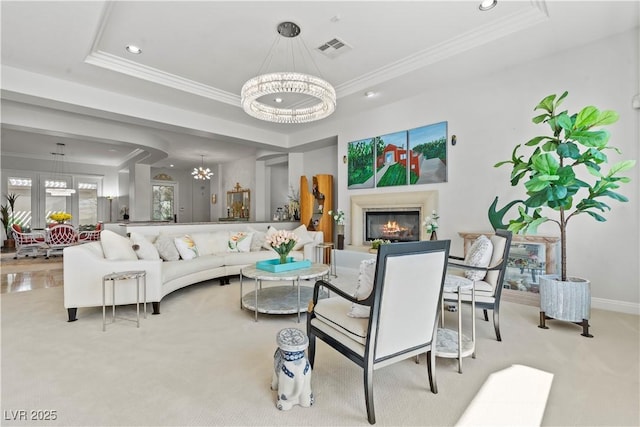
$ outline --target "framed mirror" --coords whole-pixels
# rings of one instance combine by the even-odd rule
[[[226,209],[227,211],[227,219],[244,220],[249,220],[250,212],[250,190],[242,188],[238,182],[231,191],[227,191]]]

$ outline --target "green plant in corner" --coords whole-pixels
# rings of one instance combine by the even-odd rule
[[[10,237],[10,209],[8,204],[5,204],[0,206],[0,217],[8,240]]]
[[[607,220],[600,214],[611,209],[603,200],[608,198],[627,203],[627,197],[614,191],[631,179],[619,174],[634,167],[636,160],[625,160],[612,165],[607,172],[601,166],[609,162],[604,150],[613,150],[620,155],[620,150],[609,145],[610,133],[606,130],[593,128],[614,124],[618,119],[618,113],[610,110],[601,111],[593,106],[586,106],[577,113],[571,115],[565,111],[558,112],[558,108],[567,95],[566,91],[560,96],[553,94],[544,98],[534,109],[545,111],[531,120],[536,124],[545,123],[551,128],[551,135],[536,136],[524,144],[534,149],[528,158],[518,153],[522,145],[518,144],[513,151],[511,160],[499,162],[494,167],[512,164],[511,185],[516,186],[523,180],[528,197],[518,209],[519,217],[509,222],[508,229],[514,232],[535,232],[540,224],[550,221],[559,225],[561,245],[561,281],[567,281],[566,262],[566,243],[567,223],[573,216],[586,213],[600,223]],[[557,219],[542,215],[542,208],[551,208],[557,215]],[[581,178],[589,174],[593,179],[588,183]]]

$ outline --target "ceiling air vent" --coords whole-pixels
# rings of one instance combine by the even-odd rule
[[[340,39],[335,37],[328,41],[317,48],[317,50],[326,56],[330,58],[334,58],[352,49],[347,43]]]

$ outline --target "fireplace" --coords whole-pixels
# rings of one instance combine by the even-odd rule
[[[401,211],[404,213],[408,211],[419,211],[419,238],[415,240],[428,240],[429,238],[424,227],[420,226],[426,216],[435,209],[438,209],[438,190],[430,190],[426,191],[390,192],[378,192],[371,194],[361,194],[350,196],[351,208],[350,216],[347,219],[350,224],[350,233],[346,237],[349,246],[367,248],[371,243],[365,239],[365,231],[366,225],[364,211]]]
[[[417,241],[420,240],[420,210],[408,209],[404,210],[383,210],[373,209],[364,211],[365,237],[365,241],[371,241],[377,239],[383,239],[395,242]]]

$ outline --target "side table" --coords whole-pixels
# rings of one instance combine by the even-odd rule
[[[447,283],[446,281],[442,292],[457,293],[458,297],[458,307],[457,312],[458,316],[458,326],[457,331],[450,329],[444,327],[444,299],[442,303],[441,314],[441,327],[437,329],[437,341],[435,355],[438,357],[458,359],[458,372],[462,374],[462,358],[470,356],[475,357],[475,287],[473,283],[469,284],[463,284],[459,282],[453,283]],[[471,304],[471,337],[464,335],[462,329],[462,303],[461,294],[463,290],[470,290],[471,290],[472,299]]]
[[[137,318],[136,320],[124,318],[121,320],[136,321],[138,329],[140,325],[140,312],[139,308],[140,298],[140,279],[143,279],[143,296],[144,318],[146,318],[146,271],[127,271],[125,272],[116,272],[103,276],[102,285],[102,300],[103,322],[103,331],[106,331],[106,294],[105,290],[106,286],[106,282],[110,281],[112,286],[112,318],[111,323],[114,323],[116,318],[115,312],[116,308],[115,299],[115,292],[116,282],[118,281],[134,279],[136,280],[136,306]]]
[[[325,243],[320,243],[315,246],[315,250],[316,262],[323,264],[329,264],[330,269],[327,275],[328,279],[330,276],[337,277],[335,260],[334,247],[334,242],[323,242]],[[327,259],[330,261],[327,263]]]

